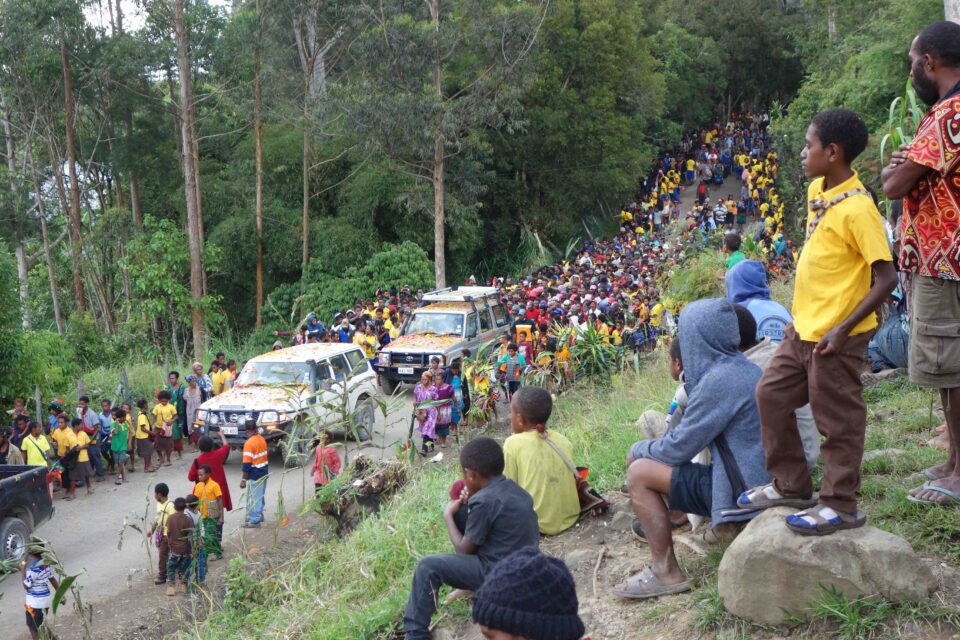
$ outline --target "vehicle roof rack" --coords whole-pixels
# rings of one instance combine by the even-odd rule
[[[492,297],[496,298],[499,294],[497,287],[469,286],[455,288],[451,287],[428,292],[423,295],[422,302],[465,302]]]

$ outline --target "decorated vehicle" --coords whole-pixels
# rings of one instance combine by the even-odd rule
[[[54,511],[52,496],[51,474],[46,466],[26,466],[0,465],[0,561],[9,560],[19,561],[24,559],[32,531],[53,517]]]
[[[424,293],[421,304],[406,321],[398,337],[378,353],[374,366],[379,374],[381,387],[385,393],[391,394],[400,382],[417,382],[425,369],[429,368],[431,357],[438,357],[444,367],[462,359],[464,349],[470,349],[475,355],[480,346],[510,332],[510,322],[496,287],[463,286]]]
[[[231,447],[242,447],[246,437],[244,426],[248,419],[255,420],[265,439],[276,446],[286,441],[285,457],[301,463],[311,449],[315,433],[321,429],[344,432],[347,436],[355,435],[361,440],[369,439],[375,422],[376,377],[362,351],[357,345],[333,343],[311,343],[270,352],[253,358],[246,363],[231,389],[204,402],[198,410],[196,423],[202,432],[222,431]]]

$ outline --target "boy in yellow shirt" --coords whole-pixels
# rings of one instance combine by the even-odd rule
[[[572,461],[573,447],[569,440],[555,431],[547,432],[546,424],[552,412],[552,400],[549,392],[539,387],[525,386],[519,388],[513,395],[510,408],[513,434],[505,440],[503,446],[505,462],[504,475],[515,482],[532,496],[540,532],[545,535],[556,535],[575,524],[580,514],[580,506],[575,476],[565,460]]]
[[[875,203],[849,164],[866,148],[869,132],[861,116],[847,109],[833,109],[819,113],[810,124],[801,158],[805,175],[814,179],[808,190],[807,238],[797,266],[793,308],[794,320],[757,386],[756,397],[760,415],[766,468],[774,482],[741,493],[737,506],[757,509],[784,506],[807,509],[786,517],[787,528],[802,535],[826,535],[839,530],[861,527],[867,518],[857,510],[856,492],[860,485],[860,470],[866,426],[866,406],[863,399],[860,371],[866,347],[877,326],[876,310],[896,286],[897,278],[881,217]],[[824,441],[821,448],[825,466],[819,499],[815,493],[793,412],[808,402]]]
[[[173,424],[177,416],[176,406],[170,402],[170,393],[162,389],[157,396],[158,403],[154,407],[151,413],[155,416],[154,426],[161,432],[156,436],[155,447],[158,457],[158,464],[162,466],[171,466],[171,454],[173,450]]]

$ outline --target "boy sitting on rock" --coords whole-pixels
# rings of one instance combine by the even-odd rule
[[[538,547],[540,534],[531,496],[511,480],[502,475],[505,463],[502,449],[496,441],[487,437],[478,437],[466,444],[461,451],[460,458],[465,489],[463,496],[448,503],[443,516],[455,553],[426,556],[418,562],[404,616],[405,640],[430,640],[429,624],[436,609],[440,586],[446,584],[458,589],[477,590],[493,566],[509,554],[524,547]],[[459,529],[456,516],[461,509],[466,509],[468,514],[465,531]]]

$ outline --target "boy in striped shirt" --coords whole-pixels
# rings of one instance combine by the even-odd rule
[[[52,603],[54,592],[59,586],[59,582],[54,576],[52,568],[45,564],[38,548],[31,545],[29,549],[27,561],[21,562],[20,567],[22,581],[26,594],[25,601],[26,623],[31,635],[32,640],[39,640],[39,630],[43,625],[45,615]]]

